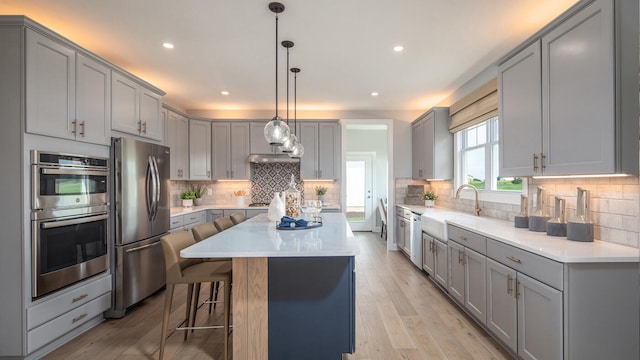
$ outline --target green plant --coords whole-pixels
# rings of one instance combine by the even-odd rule
[[[188,190],[186,191],[185,191],[180,194],[180,198],[185,200],[194,199],[196,198],[195,192],[192,190]]]
[[[328,187],[321,186],[319,185],[315,187],[316,196],[317,195],[325,195],[328,189],[326,188]]]
[[[423,193],[422,198],[423,196],[423,200],[436,200],[438,197],[439,196],[435,193],[431,191],[426,191],[428,192]]]
[[[194,194],[196,199],[197,198],[201,198],[207,188],[207,186],[203,184],[195,184],[191,186],[191,190]]]

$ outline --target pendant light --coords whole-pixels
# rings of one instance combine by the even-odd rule
[[[271,11],[277,15],[275,16],[276,22],[276,27],[275,68],[275,102],[276,113],[274,118],[265,125],[264,132],[265,139],[271,146],[282,146],[284,142],[290,135],[290,130],[288,126],[278,115],[278,14],[283,12],[285,8],[283,4],[276,2],[271,2],[268,6]]]
[[[278,149],[284,153],[292,153],[297,142],[297,138],[293,130],[292,132],[290,128],[290,134],[288,138],[284,141],[282,146]],[[282,46],[287,49],[287,63],[286,69],[289,70],[289,49],[294,46],[293,42],[288,40],[282,41]],[[286,122],[289,127],[289,75],[287,70],[286,94],[287,98],[287,120]]]
[[[294,128],[297,132],[297,75],[302,69],[295,67],[290,69],[293,74],[294,72]],[[290,157],[295,158],[301,158],[304,154],[304,146],[296,139],[296,144],[294,145],[293,152],[289,154]]]

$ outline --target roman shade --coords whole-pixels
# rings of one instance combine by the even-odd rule
[[[497,82],[497,77],[489,81],[471,93],[452,105],[450,107],[451,122],[448,130],[453,133],[458,132],[472,126],[487,120],[498,115],[498,105]]]

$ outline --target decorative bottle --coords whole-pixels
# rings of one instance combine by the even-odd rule
[[[289,188],[285,192],[285,214],[289,217],[296,218],[300,216],[301,198],[301,193],[297,190],[293,174],[292,173]]]

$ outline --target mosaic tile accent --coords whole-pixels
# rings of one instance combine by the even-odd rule
[[[295,175],[296,188],[301,192],[301,196],[304,197],[304,183],[300,178],[300,163],[252,163],[250,168],[251,172],[251,203],[270,203],[275,192],[280,192],[288,190],[291,174]]]

